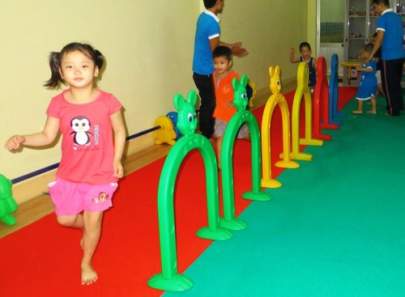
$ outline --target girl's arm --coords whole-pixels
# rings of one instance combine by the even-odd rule
[[[30,147],[39,147],[46,146],[52,143],[55,139],[58,134],[59,128],[59,119],[52,117],[48,117],[45,124],[43,131],[41,132],[29,135],[14,135],[7,141],[5,146],[8,150],[13,151],[17,150],[23,146]]]
[[[296,49],[292,48],[290,50],[290,62],[293,63],[298,63],[301,61],[295,57],[295,50]]]
[[[114,154],[113,163],[114,173],[114,177],[120,178],[123,177],[124,172],[122,164],[122,159],[124,151],[126,138],[126,131],[123,118],[121,111],[119,111],[114,113],[110,116],[113,130],[114,132]]]

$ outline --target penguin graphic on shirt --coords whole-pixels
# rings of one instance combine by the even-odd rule
[[[90,132],[91,124],[88,118],[87,118],[83,116],[79,116],[74,118],[71,120],[71,129],[74,131],[70,133],[73,134],[73,140],[76,145],[84,146],[85,145],[89,145],[90,143],[90,137],[91,133]]]

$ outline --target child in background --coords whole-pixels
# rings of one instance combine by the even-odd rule
[[[101,232],[103,212],[112,206],[112,198],[117,186],[117,180],[123,176],[123,167],[121,161],[123,154],[126,136],[125,128],[121,111],[122,105],[114,96],[97,88],[96,80],[104,63],[103,55],[88,44],[76,43],[70,43],[59,52],[51,52],[50,59],[51,77],[44,86],[57,89],[62,82],[69,87],[53,98],[48,106],[46,124],[41,132],[29,135],[17,135],[10,138],[6,144],[6,148],[11,151],[15,151],[23,147],[44,147],[53,143],[59,133],[62,133],[62,159],[56,174],[56,181],[49,185],[49,192],[54,205],[58,223],[64,226],[83,229],[83,235],[80,243],[83,251],[81,263],[81,281],[83,285],[89,285],[95,282],[98,276],[92,265],[93,255],[97,247]]]
[[[369,43],[362,49],[359,55],[359,59],[362,64],[357,70],[361,72],[360,82],[359,87],[356,94],[356,99],[358,103],[357,109],[352,111],[353,114],[363,114],[363,102],[366,101],[371,100],[371,110],[367,112],[371,114],[376,114],[376,104],[377,80],[376,75],[377,61],[374,59],[370,59],[373,48],[373,44]]]
[[[316,84],[316,69],[315,60],[312,56],[312,52],[310,44],[307,42],[302,42],[299,46],[300,56],[297,60],[295,53],[295,49],[291,47],[290,56],[290,62],[292,63],[296,63],[305,62],[308,64],[309,72],[309,87],[312,93],[314,89]]]
[[[213,52],[215,70],[213,75],[214,81],[216,100],[216,107],[214,113],[215,122],[214,135],[216,139],[218,159],[220,154],[224,132],[227,124],[230,120],[236,111],[236,109],[233,104],[234,94],[232,83],[233,78],[239,79],[239,75],[236,71],[232,71],[233,60],[232,59],[232,51],[229,47],[223,46],[218,46]],[[238,136],[239,139],[249,139],[249,134],[248,129],[246,125],[243,125],[240,130]]]

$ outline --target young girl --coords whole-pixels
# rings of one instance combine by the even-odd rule
[[[216,105],[214,113],[215,122],[214,133],[214,137],[216,138],[218,161],[220,158],[220,154],[224,131],[228,123],[236,111],[236,109],[233,104],[234,94],[232,84],[232,79],[240,77],[236,71],[232,71],[232,51],[229,47],[223,46],[217,46],[213,52],[215,71],[213,76],[215,89],[216,101]],[[249,138],[249,134],[247,126],[243,125],[239,131],[238,138],[247,139]],[[220,166],[219,161],[218,164]]]
[[[114,96],[97,88],[96,80],[104,63],[104,56],[88,44],[76,43],[70,43],[59,52],[51,52],[50,59],[51,77],[44,86],[57,89],[62,82],[69,87],[51,100],[47,112],[46,124],[41,132],[29,135],[16,135],[7,140],[6,147],[11,151],[15,151],[22,147],[43,147],[53,143],[59,131],[62,135],[62,159],[56,174],[56,181],[49,185],[49,191],[54,204],[58,223],[65,226],[83,229],[83,235],[81,242],[83,253],[81,264],[81,284],[88,285],[94,283],[98,277],[92,265],[92,259],[100,237],[102,222],[103,212],[112,206],[112,197],[117,187],[117,179],[123,177],[123,167],[121,161],[125,143],[126,134],[121,111],[122,105]]]
[[[359,60],[363,63],[358,69],[361,73],[360,83],[357,92],[356,97],[358,105],[357,109],[352,111],[353,114],[363,114],[363,102],[366,101],[371,100],[371,109],[368,113],[372,114],[376,114],[376,102],[377,82],[376,73],[377,63],[375,59],[371,59],[371,53],[373,49],[373,44],[369,43],[362,49],[359,55]]]
[[[300,57],[297,59],[295,56],[295,49],[291,47],[290,56],[290,62],[292,63],[296,63],[305,62],[308,64],[309,72],[309,84],[308,84],[311,90],[311,93],[314,89],[316,84],[316,69],[315,60],[312,56],[311,45],[307,42],[303,42],[299,45]]]

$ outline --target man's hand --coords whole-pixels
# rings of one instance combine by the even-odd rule
[[[231,44],[231,48],[232,52],[233,55],[239,57],[243,57],[248,55],[248,53],[247,49],[243,48],[241,42],[238,42]]]

